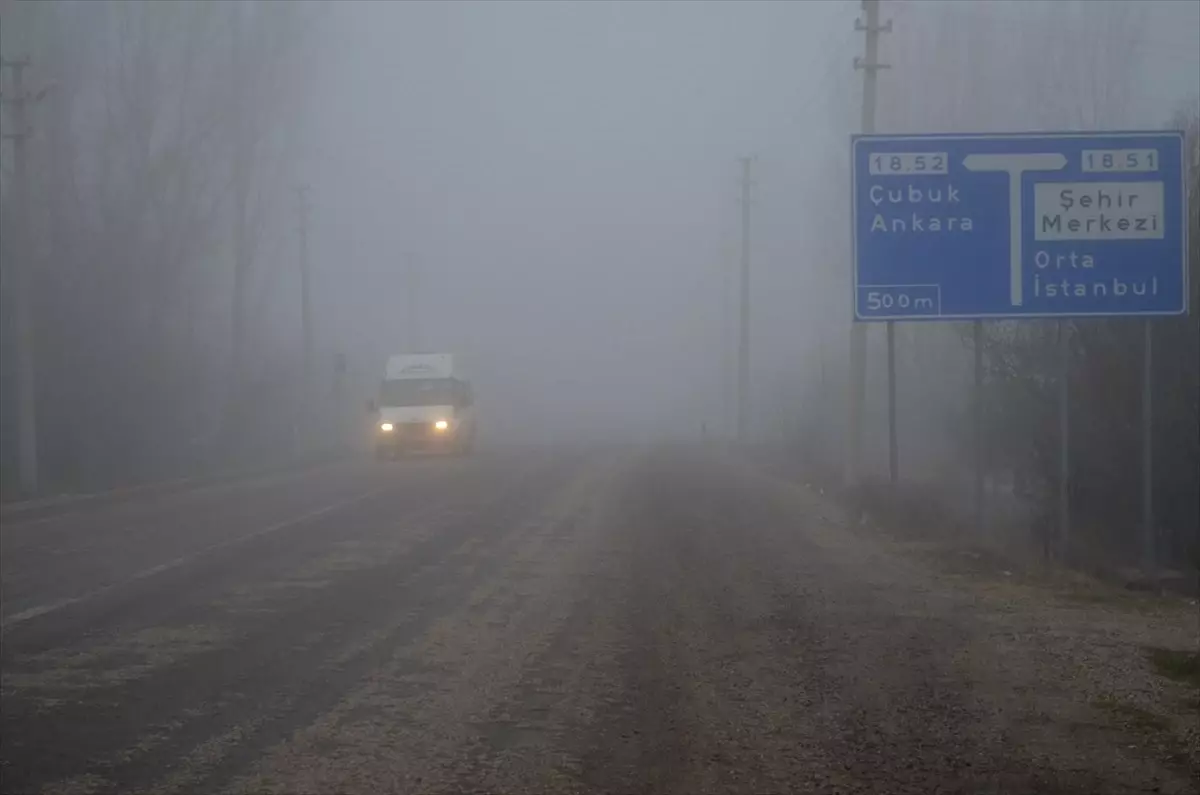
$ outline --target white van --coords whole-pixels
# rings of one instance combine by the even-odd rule
[[[461,362],[449,353],[398,354],[389,358],[377,401],[372,401],[370,408],[376,418],[374,433],[376,456],[382,458],[394,458],[407,451],[466,453],[473,449],[476,431],[474,400],[471,386],[463,371]]]

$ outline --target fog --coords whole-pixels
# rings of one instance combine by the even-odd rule
[[[469,353],[483,410],[494,433],[553,438],[693,435],[727,421],[727,306],[738,243],[740,156],[756,154],[753,232],[754,382],[767,384],[801,368],[803,315],[810,307],[814,225],[805,221],[803,200],[823,158],[837,156],[836,125],[812,123],[828,113],[828,71],[848,66],[855,9],[842,4],[502,3],[346,4],[330,11],[306,171],[314,188],[316,248],[326,329],[370,363],[410,345],[404,301],[409,253],[417,265],[422,348]]]
[[[62,2],[4,4],[4,57],[29,56],[25,83],[44,94],[30,109],[28,200],[13,183],[14,149],[4,146],[4,470],[11,485],[16,467],[16,305],[32,307],[40,470],[48,480],[75,487],[358,443],[370,428],[363,404],[375,394],[387,355],[417,349],[462,353],[475,382],[482,438],[497,442],[696,439],[730,434],[733,416],[742,156],[752,160],[750,430],[755,440],[798,446],[835,468],[844,450],[849,319],[848,138],[859,126],[861,33],[857,2],[433,2],[159,3]],[[1200,4],[1193,2],[935,2],[888,0],[882,13],[894,26],[881,40],[879,131],[1161,128],[1194,119],[1200,91]],[[971,364],[962,328],[901,325],[898,351],[902,457],[913,476],[933,477],[962,468]],[[307,185],[316,357],[307,389],[301,367],[297,185]],[[872,328],[868,373],[867,460],[874,473],[887,464],[881,332]],[[14,288],[20,260],[34,276],[26,299]],[[78,383],[92,384],[88,402],[65,398]],[[347,356],[348,374],[336,372],[334,355]]]

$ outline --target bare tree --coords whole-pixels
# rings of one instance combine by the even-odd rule
[[[270,225],[271,213],[287,202],[288,137],[298,126],[304,77],[303,51],[317,7],[310,3],[105,2],[20,3],[5,11],[5,52],[19,48],[33,57],[37,74],[57,86],[37,117],[33,149],[35,235],[40,253],[36,284],[40,427],[49,479],[78,486],[141,478],[203,463],[194,444],[222,411],[227,395],[231,319],[238,317],[245,331],[245,302],[230,307],[230,276],[251,273],[263,240],[279,232]],[[242,58],[231,59],[230,26],[241,20]],[[231,253],[225,242],[238,217],[243,225],[240,245]],[[237,350],[250,346],[243,332]]]

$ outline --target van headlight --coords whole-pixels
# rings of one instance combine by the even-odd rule
[[[379,430],[383,432],[389,432],[393,431],[394,427],[392,423],[388,422],[384,422],[379,425]]]
[[[449,429],[449,424],[447,420],[442,419],[435,421],[434,426],[435,430],[440,432],[444,432]]]

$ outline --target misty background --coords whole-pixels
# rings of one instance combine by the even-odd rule
[[[802,369],[804,317],[824,300],[811,289],[815,263],[803,253],[820,230],[796,203],[838,147],[837,126],[813,127],[810,113],[828,114],[829,91],[818,75],[851,55],[821,45],[831,29],[850,47],[854,10],[836,4],[526,3],[366,4],[339,8],[331,24],[329,68],[321,70],[318,93],[328,98],[316,117],[308,161],[317,192],[320,259],[329,326],[368,362],[406,346],[407,321],[395,300],[407,288],[406,253],[412,252],[417,266],[422,344],[469,354],[490,437],[631,439],[694,435],[728,421],[728,339],[733,328],[732,279],[738,248],[740,155],[758,153],[754,256],[755,380],[765,392]]]
[[[483,443],[693,439],[732,431],[742,157],[753,155],[751,429],[755,440],[785,446],[835,472],[844,454],[849,314],[849,135],[858,130],[861,76],[851,64],[862,48],[858,2],[94,2],[5,0],[0,50],[6,59],[29,55],[26,85],[45,94],[29,111],[29,201],[14,188],[13,147],[3,148],[3,353],[2,472],[6,493],[16,490],[15,262],[28,262],[37,381],[39,472],[48,490],[82,490],[360,446],[371,429],[363,405],[374,393],[387,355],[415,348],[463,353],[475,383]],[[883,132],[1195,128],[1200,99],[1200,3],[1187,0],[886,1],[881,12],[894,28],[882,37],[877,128]],[[900,445],[903,479],[958,490],[971,462],[969,330],[953,324],[898,325]],[[1054,489],[1044,439],[1054,404],[1044,374],[1054,324],[988,324],[990,466],[995,481],[1027,483],[1034,504]],[[1082,455],[1101,494],[1136,476],[1136,426],[1107,433],[1136,403],[1136,328],[1092,321],[1075,324],[1082,394],[1098,394],[1094,416],[1082,413]],[[1182,539],[1195,525],[1196,440],[1195,317],[1163,322],[1163,433],[1169,463],[1157,469]],[[883,329],[871,328],[866,439],[868,476],[887,475]],[[299,185],[306,185],[316,349],[312,374],[304,379],[299,310]]]

